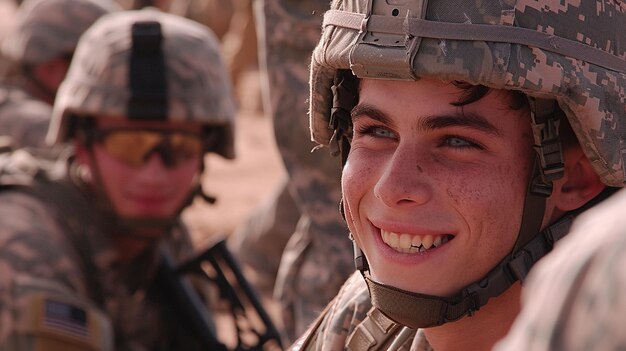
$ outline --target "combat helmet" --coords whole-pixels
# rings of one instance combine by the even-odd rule
[[[16,13],[16,26],[6,37],[1,46],[3,55],[12,61],[24,65],[34,65],[45,62],[58,57],[69,56],[73,53],[80,37],[98,18],[108,13],[122,9],[115,2],[104,0],[26,0],[21,4]]]
[[[234,158],[233,136],[235,107],[231,84],[221,57],[218,41],[210,30],[200,24],[151,8],[141,10],[118,12],[103,17],[90,28],[81,39],[66,78],[60,87],[54,106],[47,142],[51,144],[67,141],[74,136],[77,119],[92,117],[128,118],[132,120],[179,121],[196,122],[213,131],[211,135],[219,137],[206,151],[213,151],[227,158]]]
[[[535,171],[530,177],[520,231],[513,251],[485,276],[451,297],[428,296],[385,286],[369,278],[367,260],[355,243],[355,262],[366,278],[373,305],[395,321],[414,328],[431,327],[455,320],[472,313],[525,277],[533,264],[550,250],[555,241],[566,234],[576,213],[568,213],[559,221],[540,232],[546,197],[551,194],[551,183],[562,175],[563,165],[558,130],[560,114],[566,115],[584,152],[602,181],[610,187],[623,187],[626,181],[626,44],[626,3],[619,1],[590,2],[580,1],[557,2],[541,0],[488,1],[444,0],[334,0],[324,17],[322,37],[312,56],[310,84],[310,121],[313,140],[345,158],[349,147],[351,122],[349,112],[356,100],[354,77],[362,78],[412,80],[428,77],[446,81],[461,81],[490,88],[520,91],[528,97],[537,156]],[[589,207],[607,195],[606,191],[585,207]]]

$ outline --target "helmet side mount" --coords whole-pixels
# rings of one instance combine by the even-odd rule
[[[168,88],[165,74],[166,70],[165,60],[162,49],[163,36],[160,23],[156,21],[142,21],[132,24],[132,45],[130,55],[129,79],[130,97],[128,101],[128,118],[132,120],[166,120],[168,116]]]

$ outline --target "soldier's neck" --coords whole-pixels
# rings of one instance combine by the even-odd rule
[[[116,249],[119,258],[122,264],[129,264],[135,260],[147,250],[152,250],[155,246],[155,242],[157,241],[165,235],[165,230],[154,228],[144,229],[132,234],[124,233],[113,235],[113,243]]]

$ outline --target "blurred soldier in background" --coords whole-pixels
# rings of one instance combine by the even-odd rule
[[[4,69],[0,91],[0,135],[12,135],[16,146],[31,146],[40,147],[44,146],[45,135],[51,114],[51,107],[59,85],[64,78],[80,35],[94,22],[103,15],[121,8],[111,0],[25,0],[17,10],[14,24],[3,40],[1,47],[2,56],[9,62]]]
[[[340,162],[322,152],[310,153],[315,144],[311,142],[308,126],[307,107],[309,72],[308,67],[312,50],[319,39],[322,14],[328,7],[328,0],[291,1],[287,0],[258,0],[256,11],[259,35],[262,43],[260,50],[265,111],[272,116],[277,144],[289,176],[285,189],[277,193],[276,201],[255,214],[252,220],[233,234],[232,246],[240,259],[256,269],[261,277],[271,277],[278,268],[275,291],[283,311],[283,321],[286,331],[285,340],[291,341],[301,334],[335,295],[344,281],[354,269],[351,244],[346,226],[338,210],[340,198]],[[285,213],[294,216],[301,213],[295,232],[283,223],[277,223],[273,226],[267,225],[273,217],[284,218]],[[287,241],[279,269],[277,260],[272,255]],[[269,230],[259,233],[258,222]]]
[[[0,283],[0,350],[201,350],[200,339],[176,319],[181,307],[165,297],[155,275],[165,254],[178,262],[192,253],[191,240],[178,215],[196,195],[203,195],[199,180],[204,168],[203,157],[206,152],[214,152],[228,158],[233,158],[233,121],[235,110],[231,87],[215,36],[198,23],[152,10],[118,12],[104,17],[88,30],[81,39],[67,76],[59,90],[48,135],[49,142],[74,142],[76,155],[62,165],[56,164],[45,172],[19,150],[13,153],[3,167],[0,208]]]

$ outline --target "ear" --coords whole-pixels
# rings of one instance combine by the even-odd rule
[[[559,210],[565,212],[579,208],[599,194],[605,187],[580,147],[578,145],[571,147],[563,149],[564,155],[564,177],[555,183],[555,207]]]

